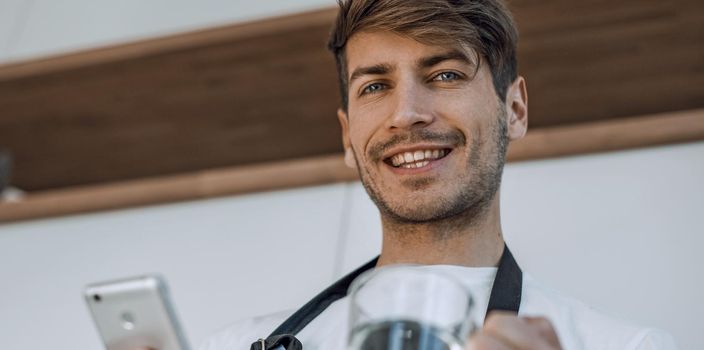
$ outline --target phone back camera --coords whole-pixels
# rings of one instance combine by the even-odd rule
[[[93,298],[95,302],[100,302],[102,299],[100,295],[96,294],[92,296],[94,297]]]

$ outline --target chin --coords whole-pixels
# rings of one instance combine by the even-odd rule
[[[450,205],[451,203],[436,201],[429,202],[410,198],[402,203],[393,204],[386,206],[385,214],[398,222],[411,223],[420,223],[433,222],[446,219],[457,215],[462,212],[462,208],[456,205]]]

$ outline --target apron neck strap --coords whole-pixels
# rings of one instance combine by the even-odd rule
[[[501,257],[495,278],[492,287],[488,307],[486,313],[487,317],[491,311],[498,310],[518,312],[520,307],[522,291],[522,272],[515,260],[507,245],[504,245],[504,250]]]
[[[285,334],[296,334],[334,302],[346,296],[350,285],[354,279],[366,271],[372,269],[376,266],[379,257],[377,257],[345,276],[324,290],[304,305],[272,332],[270,336]]]
[[[268,339],[279,339],[283,335],[292,336],[296,334],[334,302],[346,296],[350,285],[354,279],[364,272],[374,268],[378,261],[377,257],[342,278],[316,296],[293,314],[271,333]],[[492,311],[499,310],[518,312],[520,307],[522,291],[522,272],[507,246],[504,244],[504,250],[501,257],[493,284],[486,315]],[[258,342],[253,344],[253,348],[260,346]],[[280,345],[278,341],[273,343]]]

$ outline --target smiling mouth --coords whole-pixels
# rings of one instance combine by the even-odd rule
[[[445,158],[452,150],[450,149],[429,149],[425,150],[420,150],[397,153],[383,160],[385,163],[395,168],[413,169],[427,166],[430,162]]]

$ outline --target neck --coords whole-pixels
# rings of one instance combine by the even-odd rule
[[[382,217],[383,234],[382,251],[377,266],[396,264],[415,264],[432,265],[443,264],[473,267],[492,267],[497,266],[504,248],[504,242],[500,224],[499,203],[497,194],[485,213],[471,218],[459,217],[445,220],[440,222],[424,223],[402,223],[394,222],[388,218]]]

